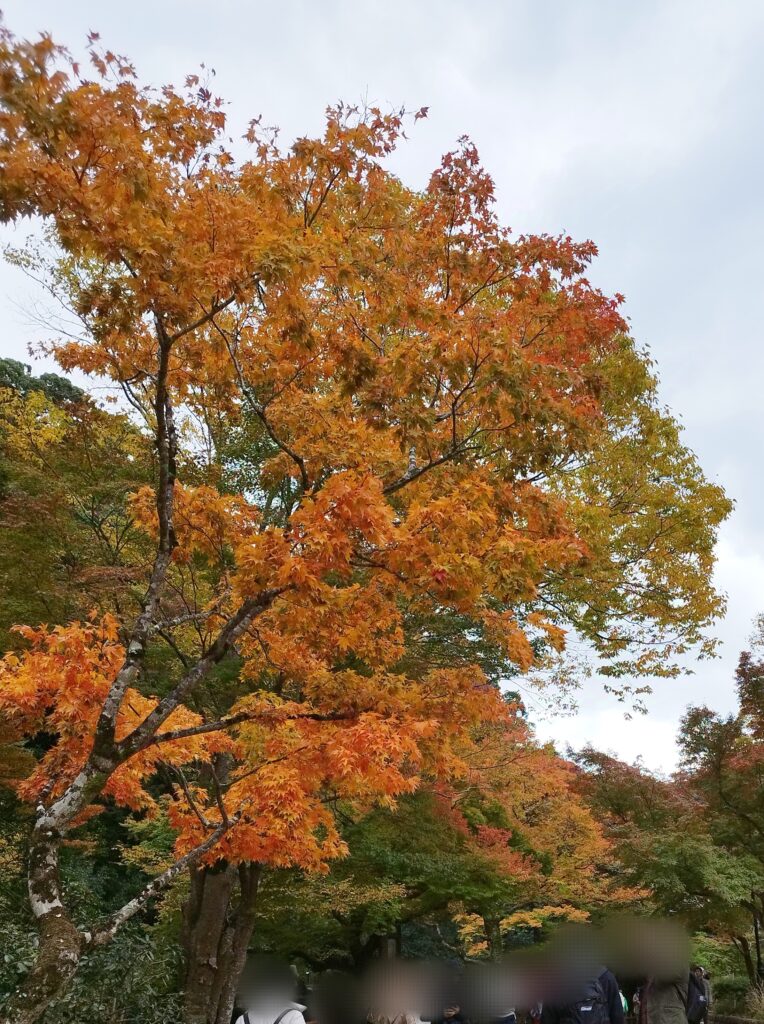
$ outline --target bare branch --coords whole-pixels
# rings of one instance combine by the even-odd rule
[[[138,913],[155,897],[172,883],[176,877],[202,858],[219,840],[224,834],[237,824],[241,817],[240,813],[220,825],[204,842],[179,859],[172,865],[150,882],[141,893],[108,918],[102,925],[85,938],[88,946],[99,946],[108,943],[122,925]]]
[[[341,173],[341,169],[337,168],[331,175],[320,197],[316,207],[312,214],[307,218],[306,227],[312,227],[326,200],[335,182]],[[307,215],[307,206],[306,213]]]
[[[154,627],[156,631],[173,629],[181,625],[200,623],[219,613],[221,604],[218,600],[213,607],[201,611],[185,613],[170,619],[165,619],[156,623]]]
[[[141,724],[116,747],[121,758],[129,757],[153,742],[156,731],[183,700],[186,696],[231,649],[240,636],[244,633],[254,619],[268,609],[279,596],[289,590],[288,586],[262,591],[257,597],[246,600],[236,613],[230,617],[207,652],[186,673],[170,693],[165,696]]]
[[[335,721],[352,720],[363,712],[358,711],[350,712],[331,712],[327,713],[311,712],[285,716],[280,716],[276,708],[265,711],[245,711],[210,722],[175,730],[155,734],[147,739],[138,749],[144,749],[148,747],[191,737],[229,729],[245,722],[274,720],[291,721],[307,720],[328,722]]]
[[[245,380],[235,352],[227,335],[213,319],[211,323],[221,336],[227,349],[237,376],[242,393],[248,405],[262,423],[269,437],[298,467],[300,474],[303,491],[307,491],[309,487],[309,480],[304,459],[299,455],[285,442],[277,436],[266,415],[266,406],[257,401],[250,387]]]
[[[210,310],[206,312],[194,322],[179,330],[169,337],[169,341],[172,343],[210,322],[215,316],[233,303],[236,299],[236,295],[234,293],[226,299],[213,304]]]
[[[221,815],[221,818],[224,824],[229,824],[229,817],[223,797],[221,784],[216,771],[214,759],[210,762],[210,769],[213,782],[214,793],[217,805]]]
[[[383,488],[383,494],[388,495],[396,492],[429,471],[449,461],[468,450],[469,443],[478,432],[474,431],[467,438],[453,446],[442,455],[418,467],[410,462],[407,471],[397,480]]]
[[[178,778],[186,800],[191,809],[201,824],[206,829],[215,828],[210,821],[202,813],[193,797],[182,769],[178,766],[170,765],[165,763],[166,767],[172,770]]]

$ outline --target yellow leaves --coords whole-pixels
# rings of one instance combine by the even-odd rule
[[[527,672],[537,664],[538,660],[531,641],[534,635],[541,635],[555,651],[562,652],[565,647],[565,631],[551,622],[540,612],[531,612],[525,616],[525,622],[522,627],[515,616],[510,612],[497,613],[491,610],[484,610],[480,616],[486,628],[486,635],[503,647],[509,657],[522,672]]]
[[[253,596],[264,589],[276,586],[286,586],[293,582],[298,585],[305,584],[312,575],[307,571],[301,576],[299,571],[301,566],[294,562],[289,542],[282,532],[271,527],[260,533],[252,536],[237,546],[235,553],[237,566],[236,589],[243,597]]]
[[[55,405],[42,391],[31,390],[24,396],[9,388],[0,387],[0,430],[5,448],[11,456],[20,460],[40,462],[46,450],[62,440],[66,434],[67,420],[65,412]]]
[[[371,903],[393,903],[404,898],[408,891],[404,884],[387,881],[364,883],[355,878],[343,879],[332,878],[329,882],[318,876],[308,880],[312,907],[325,906],[331,911],[347,914],[358,908],[366,907]]]
[[[20,827],[6,827],[0,835],[0,871],[4,879],[8,881],[23,877],[26,866],[26,835]]]
[[[527,671],[534,662],[535,658],[533,650],[525,634],[516,624],[509,622],[507,626],[506,649],[511,660],[515,662],[522,671]]]
[[[466,955],[471,959],[478,959],[490,952],[489,945],[485,937],[485,925],[479,913],[458,912],[453,915],[454,923],[457,927],[458,934]]]
[[[509,915],[500,921],[501,931],[508,931],[518,928],[525,928],[537,930],[543,928],[550,920],[564,920],[570,922],[586,923],[590,917],[589,912],[575,907],[562,905],[564,906],[543,906],[527,911],[519,911]]]

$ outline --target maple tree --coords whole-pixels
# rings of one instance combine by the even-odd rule
[[[426,779],[448,780],[466,772],[473,727],[507,721],[507,707],[482,665],[488,647],[521,672],[564,645],[566,628],[589,640],[612,675],[670,669],[673,656],[699,644],[722,603],[709,582],[715,529],[730,508],[720,489],[706,482],[669,415],[660,410],[649,365],[628,336],[618,305],[586,281],[594,246],[565,237],[511,236],[493,214],[493,185],[467,139],[445,157],[422,192],[411,191],[383,165],[403,132],[405,113],[331,108],[321,139],[299,139],[287,152],[255,121],[245,135],[250,151],[241,162],[229,151],[224,106],[195,75],[180,89],[142,87],[132,66],[90,38],[89,75],[46,35],[28,43],[3,30],[0,39],[0,215],[5,222],[36,215],[46,223],[46,247],[13,257],[40,276],[81,322],[79,336],[50,343],[60,366],[111,379],[153,447],[153,479],[130,499],[130,527],[144,537],[131,551],[132,603],[50,628],[22,626],[26,648],[3,659],[0,710],[21,738],[44,732],[55,739],[18,791],[36,807],[30,842],[29,892],[40,935],[39,958],[7,1009],[8,1020],[34,1022],[70,980],[86,950],[110,941],[117,929],[184,871],[267,865],[319,870],[346,850],[330,802],[391,803]],[[75,927],[58,874],[60,844],[108,800],[141,814],[167,814],[177,834],[174,861],[121,909],[84,930]],[[233,995],[199,973],[202,989],[185,1007],[190,1022],[224,1020]],[[450,641],[446,654],[433,648],[431,624]],[[172,780],[159,795],[150,783],[162,771]]]
[[[593,813],[578,793],[576,768],[549,747],[535,743],[520,719],[510,731],[505,725],[485,728],[473,754],[468,757],[469,768],[465,779],[443,791],[456,826],[467,835],[476,854],[490,863],[503,881],[503,887],[465,905],[459,919],[461,935],[471,955],[499,956],[505,947],[505,937],[520,929],[541,932],[555,921],[587,921],[590,916],[632,901],[634,893],[629,887],[612,883],[609,866],[613,851]]]
[[[514,933],[540,933],[550,921],[588,919],[590,911],[622,904],[625,893],[612,887],[602,866],[609,858],[608,844],[572,784],[575,772],[549,748],[535,744],[523,719],[514,718],[511,726],[478,734],[467,772],[459,781],[436,782],[403,799],[395,810],[379,809],[356,820],[346,814],[343,835],[351,853],[334,864],[328,876],[297,878],[286,872],[265,878],[258,909],[257,942],[291,957],[298,956],[314,968],[359,969],[379,952],[380,940],[391,939],[410,956],[412,947],[435,949],[441,955],[473,958],[499,954]]]

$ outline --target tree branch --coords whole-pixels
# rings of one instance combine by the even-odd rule
[[[248,599],[226,623],[209,649],[182,678],[171,692],[162,699],[157,706],[136,729],[116,746],[120,759],[126,759],[153,742],[156,731],[183,700],[186,696],[229,651],[238,638],[244,633],[254,619],[268,609],[278,597],[290,588],[286,586],[262,591],[257,597]]]
[[[182,857],[148,884],[141,893],[108,918],[105,923],[86,936],[87,946],[100,946],[109,942],[122,924],[129,920],[144,908],[148,902],[169,886],[177,876],[204,856],[218,841],[223,835],[239,821],[240,814],[229,819],[228,823],[223,822],[204,842]]]
[[[452,447],[442,455],[429,461],[420,467],[413,466],[410,461],[408,470],[399,479],[383,488],[383,494],[388,495],[396,492],[429,471],[451,460],[466,451],[469,442],[477,433],[473,432],[463,441]]]
[[[222,337],[237,376],[242,393],[247,403],[263,425],[270,439],[295,463],[299,470],[303,491],[307,491],[309,487],[309,480],[304,459],[276,435],[265,413],[266,406],[258,402],[244,378],[238,360],[228,337],[224,331],[217,325],[213,318],[212,325]]]
[[[176,470],[177,441],[172,408],[167,387],[171,345],[160,317],[156,316],[155,321],[159,344],[159,358],[155,394],[156,434],[159,474],[156,502],[159,524],[159,538],[149,583],[140,613],[127,639],[125,659],[106,697],[97,723],[92,757],[97,759],[99,768],[108,766],[113,756],[117,715],[125,692],[136,680],[144,657],[149,635],[156,613],[173,550],[176,544],[173,526],[173,507]]]
[[[173,343],[188,334],[210,322],[215,316],[233,303],[236,299],[236,295],[233,294],[226,299],[213,304],[212,308],[191,324],[179,330],[169,337],[169,341]]]
[[[324,722],[352,720],[364,712],[332,712],[324,714],[316,712],[284,716],[279,716],[276,709],[260,712],[246,711],[207,723],[156,734],[147,739],[139,749],[141,750],[151,746],[228,729],[249,721],[266,721],[271,720],[294,721],[304,720]]]

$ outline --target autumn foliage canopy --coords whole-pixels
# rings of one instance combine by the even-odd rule
[[[45,281],[78,323],[70,335],[48,343],[61,366],[110,380],[147,440],[148,478],[128,499],[132,540],[121,549],[132,585],[101,599],[90,620],[22,627],[23,643],[1,663],[0,710],[21,736],[54,736],[19,792],[38,807],[36,833],[43,852],[109,799],[134,810],[156,812],[164,799],[150,783],[161,770],[173,781],[169,808],[179,855],[316,868],[345,851],[333,820],[332,801],[389,802],[429,780],[465,777],[476,724],[511,722],[518,708],[503,699],[497,680],[550,664],[572,634],[588,643],[609,675],[671,672],[676,656],[699,644],[721,605],[709,582],[715,528],[729,509],[721,490],[706,482],[671,418],[658,405],[649,362],[630,339],[618,298],[604,295],[585,278],[595,247],[566,237],[512,236],[495,215],[493,184],[467,139],[443,158],[423,191],[412,190],[386,168],[385,159],[401,141],[407,114],[339,106],[328,110],[324,134],[282,149],[258,121],[232,142],[223,103],[194,75],[181,90],[144,88],[129,63],[91,42],[90,65],[81,67],[47,37],[22,43],[5,31],[0,42],[0,214],[5,222],[37,217],[47,244],[13,257]],[[54,879],[34,857],[39,918],[59,899]]]

